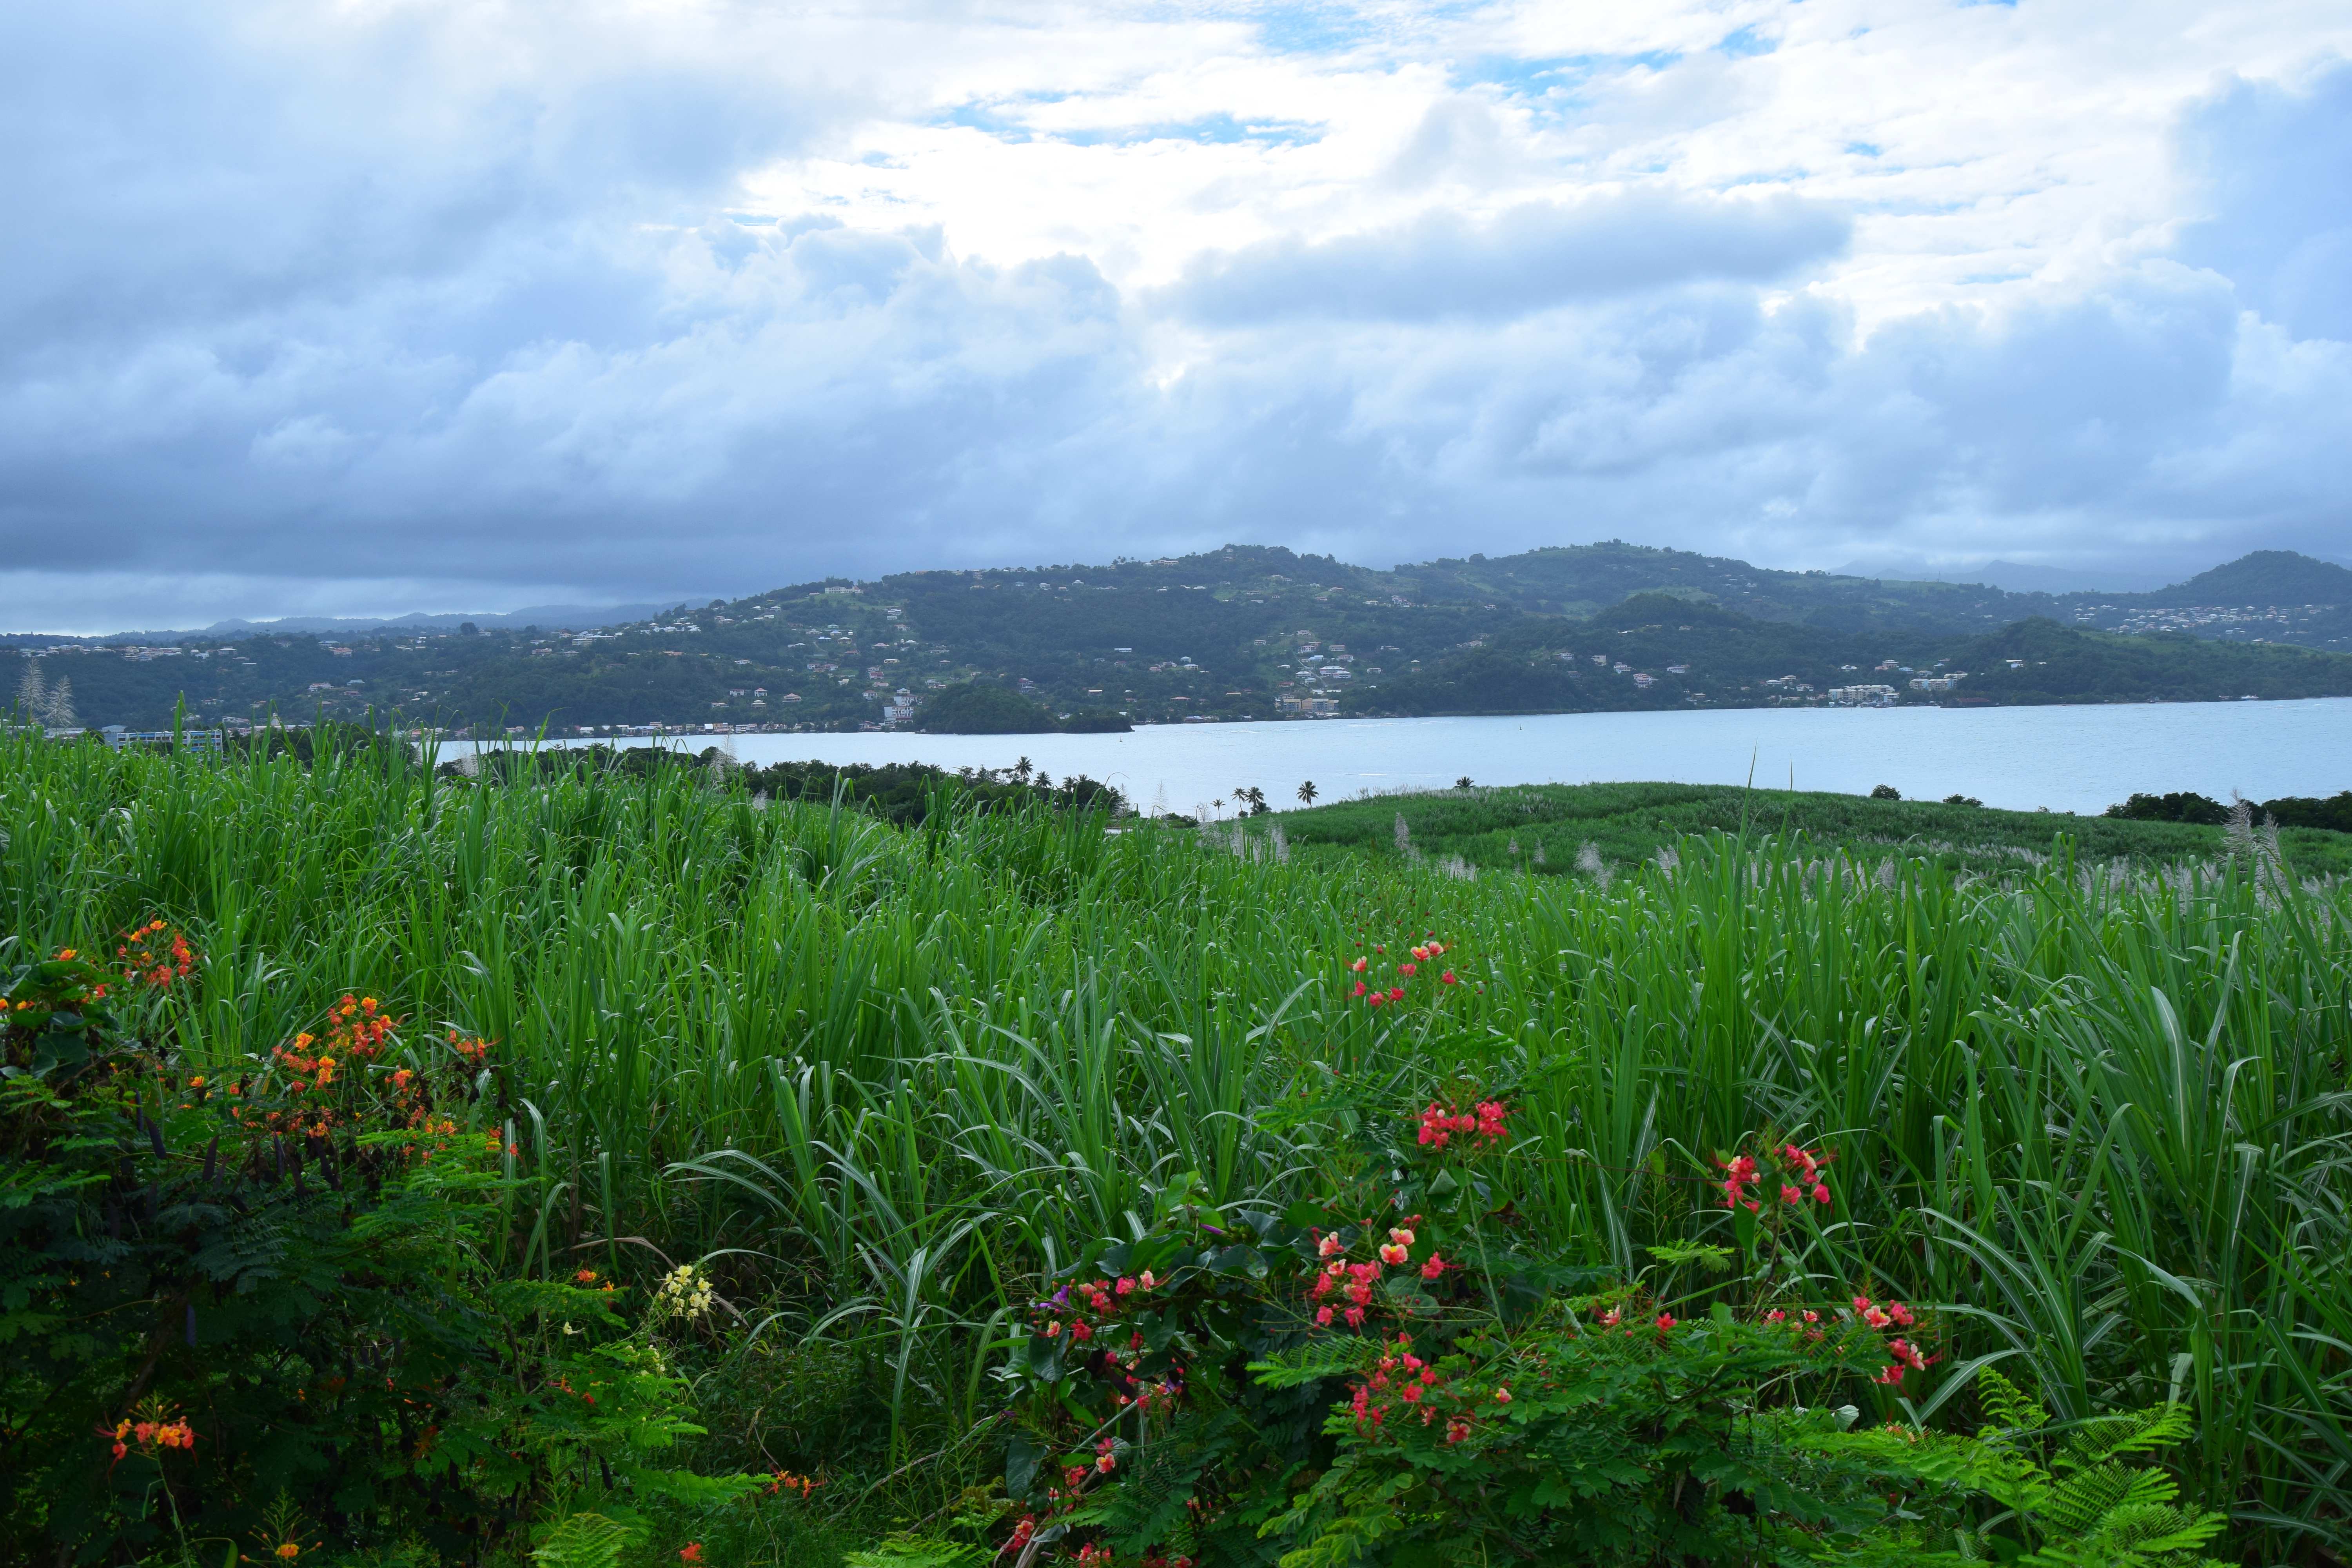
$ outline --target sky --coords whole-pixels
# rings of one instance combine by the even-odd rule
[[[244,616],[472,610],[744,595],[828,574],[1104,561],[1250,542],[1375,564],[1618,538],[1801,568],[1882,560],[2186,574],[2257,547],[2352,558],[2352,1],[1618,0],[1381,5],[863,3],[780,5],[667,0],[123,0],[0,12],[0,629],[109,630]]]

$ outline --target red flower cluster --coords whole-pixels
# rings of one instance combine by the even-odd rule
[[[196,1436],[184,1418],[170,1414],[169,1408],[152,1402],[137,1416],[121,1419],[110,1434],[111,1458],[120,1462],[134,1444],[145,1457],[154,1458],[165,1449],[193,1450]]]
[[[1789,1143],[1770,1156],[1783,1179],[1779,1182],[1778,1194],[1780,1203],[1795,1206],[1809,1196],[1817,1204],[1828,1204],[1831,1195],[1822,1174],[1831,1157],[1816,1154]],[[1754,1214],[1762,1207],[1760,1201],[1748,1194],[1762,1185],[1766,1175],[1754,1156],[1741,1154],[1727,1159],[1718,1156],[1717,1163],[1726,1174],[1721,1185],[1728,1207],[1743,1207]]]
[[[1351,1328],[1361,1327],[1371,1304],[1376,1285],[1388,1268],[1415,1267],[1422,1279],[1434,1281],[1454,1264],[1448,1264],[1434,1248],[1416,1266],[1412,1264],[1412,1250],[1418,1237],[1411,1227],[1421,1216],[1414,1215],[1400,1226],[1390,1228],[1371,1261],[1355,1262],[1345,1257],[1349,1249],[1336,1232],[1322,1235],[1317,1247],[1321,1264],[1308,1292],[1308,1300],[1318,1303],[1313,1318],[1318,1325],[1328,1327],[1337,1318]],[[1339,1303],[1329,1300],[1336,1294]]]
[[[382,1012],[374,997],[356,998],[347,993],[329,1012],[326,1043],[330,1050],[340,1050],[349,1057],[370,1061],[379,1055],[400,1020]]]
[[[1444,1150],[1456,1135],[1475,1139],[1481,1149],[1496,1145],[1507,1136],[1506,1121],[1509,1110],[1502,1102],[1490,1100],[1477,1102],[1473,1112],[1462,1111],[1450,1105],[1442,1108],[1433,1100],[1419,1116],[1418,1142],[1423,1146]]]
[[[1406,995],[1405,986],[1392,984],[1385,987],[1373,987],[1367,979],[1358,979],[1351,994],[1352,997],[1365,1001],[1368,1006],[1378,1007],[1402,1001]],[[1410,948],[1411,961],[1400,961],[1393,965],[1396,975],[1408,981],[1418,973],[1420,965],[1447,951],[1445,944],[1433,940]],[[1348,965],[1349,972],[1360,976],[1367,974],[1370,967],[1370,957],[1358,957]],[[1440,975],[1441,984],[1451,985],[1458,982],[1451,970]],[[1379,945],[1373,951],[1384,956],[1388,951],[1385,945]]]
[[[1890,1328],[1911,1329],[1916,1324],[1915,1314],[1904,1302],[1891,1300],[1882,1305],[1862,1293],[1852,1299],[1856,1320],[1875,1330],[1884,1331]],[[1890,1338],[1886,1348],[1894,1360],[1875,1375],[1874,1381],[1889,1386],[1899,1385],[1909,1371],[1923,1371],[1939,1357],[1927,1356],[1905,1337]]]
[[[1106,1342],[1097,1350],[1105,1371],[1119,1390],[1113,1394],[1117,1405],[1148,1410],[1172,1405],[1181,1393],[1181,1384],[1173,1378],[1149,1384],[1139,1383],[1129,1370],[1142,1361],[1147,1348],[1141,1331],[1129,1329],[1124,1347],[1117,1343],[1116,1327],[1122,1313],[1141,1306],[1163,1283],[1150,1269],[1133,1277],[1120,1277],[1108,1285],[1097,1281],[1080,1281],[1066,1287],[1034,1308],[1033,1331],[1049,1340],[1066,1335],[1074,1345],[1087,1345],[1099,1337]]]
[[[1412,1352],[1410,1336],[1399,1334],[1393,1349],[1382,1356],[1370,1377],[1356,1385],[1350,1400],[1350,1408],[1360,1430],[1374,1430],[1399,1410],[1418,1410],[1423,1425],[1433,1424],[1440,1411],[1431,1396],[1441,1391],[1441,1373]],[[1455,1415],[1448,1424],[1448,1441],[1458,1441],[1468,1435],[1467,1414]]]
[[[1889,1385],[1899,1384],[1908,1371],[1924,1371],[1928,1364],[1940,1358],[1923,1355],[1919,1350],[1903,1338],[1898,1337],[1888,1341],[1888,1350],[1896,1359],[1876,1375],[1874,1381]]]
[[[125,982],[143,984],[161,990],[190,973],[197,956],[183,936],[161,919],[154,919],[122,934],[118,940],[117,957],[122,963]]]
[[[772,1496],[786,1491],[796,1492],[805,1500],[815,1487],[823,1483],[815,1477],[797,1475],[782,1468],[773,1472],[765,1492]]]

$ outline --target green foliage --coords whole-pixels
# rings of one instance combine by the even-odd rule
[[[1288,861],[1152,826],[1113,836],[1086,812],[987,811],[908,831],[826,800],[767,802],[706,767],[568,773],[506,789],[436,778],[392,751],[212,761],[0,741],[0,913],[19,965],[64,945],[101,951],[152,910],[184,928],[200,954],[166,1011],[173,1080],[247,1069],[355,991],[413,1020],[413,1040],[494,1039],[491,1083],[436,1102],[515,1147],[416,1215],[492,1213],[429,1256],[434,1286],[500,1326],[527,1306],[492,1297],[475,1267],[548,1289],[584,1265],[627,1284],[699,1257],[748,1321],[663,1342],[710,1431],[641,1458],[663,1469],[823,1472],[814,1498],[643,1508],[665,1562],[685,1519],[719,1560],[806,1564],[948,1507],[1003,1455],[1003,1343],[1088,1247],[1162,1228],[1164,1191],[1226,1230],[1312,1200],[1418,1144],[1364,1141],[1403,1104],[1507,1088],[1517,1141],[1453,1179],[1478,1220],[1414,1199],[1450,1261],[1460,1237],[1580,1278],[1492,1275],[1514,1330],[1544,1298],[1640,1290],[1694,1324],[1825,1286],[1947,1304],[1928,1371],[1822,1404],[1945,1431],[1971,1415],[1964,1369],[1990,1355],[2065,1426],[2179,1395],[2198,1432],[2162,1458],[2186,1507],[2231,1516],[2215,1554],[2304,1563],[2346,1548],[2352,1327],[2341,1289],[2352,917],[2343,885],[2265,884],[2193,848],[2165,871],[2015,857],[2012,875],[1972,879],[1933,847],[1942,817],[1998,827],[2009,814],[1906,802],[1822,806],[1918,814],[1916,839],[1841,858],[1751,809],[1720,833],[1661,830],[1686,804],[1626,787],[1623,831],[1675,849],[1672,866],[1610,849],[1616,877],[1455,877],[1405,857],[1300,847]],[[1315,1386],[1258,1388],[1213,1406],[1183,1405],[1220,1542],[1271,1553],[1238,1499],[1279,1468],[1260,1426],[1333,1446]],[[1712,1199],[1717,1158],[1767,1124],[1835,1155],[1831,1199],[1765,1248]],[[168,1166],[138,1151],[91,1200],[143,1225],[147,1173],[200,1166],[211,1132],[184,1140],[164,1117]],[[1397,813],[1484,812],[1506,795],[1475,789],[1366,807],[1365,827],[1387,845]],[[59,1498],[103,1472],[105,1449],[84,1423],[53,1447]],[[2214,829],[2042,819],[2042,826],[2199,846]],[[1434,931],[1455,986],[1395,970]],[[1066,1384],[1082,1410],[1116,1398],[1091,1373]],[[535,1516],[604,1505],[547,1487]],[[359,1327],[385,1305],[364,1293],[330,1306]],[[1421,987],[1375,1010],[1354,984]],[[1734,1267],[1713,1272],[1685,1247],[1728,1248]],[[642,1338],[577,1315],[601,1344]],[[392,1302],[436,1300],[403,1274]],[[160,1318],[166,1366],[184,1319]],[[400,1353],[441,1353],[425,1329]]]
[[[1042,704],[1007,687],[976,680],[956,683],[921,700],[917,727],[928,732],[988,734],[1051,732],[1058,728],[1052,712]]]
[[[538,1568],[616,1568],[623,1554],[640,1532],[623,1522],[593,1511],[569,1514],[555,1524],[530,1554]]]
[[[1890,857],[1933,859],[1956,871],[2010,879],[2048,868],[2126,861],[2137,866],[2215,864],[2228,853],[2219,828],[2133,813],[2090,817],[2044,812],[1995,810],[1947,801],[1903,801],[1886,785],[1869,796],[1729,786],[1630,783],[1444,790],[1338,801],[1281,818],[1289,846],[1310,854],[1326,846],[1349,846],[1387,855],[1454,857],[1481,869],[1522,870],[1556,878],[1591,873],[1580,854],[1587,844],[1601,866],[1619,872],[1680,848],[1694,835],[1765,831],[1803,839],[1806,854],[1843,854],[1864,864]],[[2352,874],[2352,838],[2290,826],[2280,837],[2287,864],[2301,876]],[[1407,826],[1403,851],[1395,834],[1399,818]]]
[[[2053,1429],[2047,1411],[1994,1370],[1979,1373],[1979,1396],[1989,1424],[1972,1438],[1938,1438],[1922,1433],[1889,1430],[1813,1440],[1822,1451],[1862,1457],[1923,1481],[1954,1486],[1999,1508],[1990,1521],[2001,1533],[1967,1517],[1929,1526],[1916,1517],[1891,1523],[1865,1543],[1858,1561],[1925,1563],[1945,1568],[1990,1560],[2046,1568],[2222,1568],[2202,1550],[2221,1535],[2228,1521],[2218,1511],[2182,1506],[2177,1478],[2156,1465],[2137,1461],[2188,1442],[2194,1435],[2189,1411],[2176,1403],[2098,1416]]]
[[[869,1549],[847,1552],[843,1559],[844,1568],[981,1568],[988,1560],[987,1553],[969,1543],[912,1533],[888,1536]]]
[[[299,1516],[342,1548],[414,1541],[453,1561],[498,1544],[558,1497],[603,1499],[624,1511],[655,1500],[700,1504],[739,1494],[745,1482],[701,1478],[662,1462],[681,1439],[696,1436],[681,1383],[653,1342],[629,1337],[605,1290],[504,1276],[490,1258],[511,1215],[495,1102],[499,1074],[477,1041],[405,1049],[373,999],[336,1008],[323,1032],[230,1069],[196,1073],[125,1028],[128,1015],[165,1029],[193,955],[150,969],[136,957],[167,934],[147,924],[115,945],[132,960],[118,972],[70,957],[20,964],[8,980],[0,1137],[10,1162],[0,1216],[0,1398],[8,1413],[0,1537],[10,1558],[87,1561],[286,1531]]]

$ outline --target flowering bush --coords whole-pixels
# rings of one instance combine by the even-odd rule
[[[691,1434],[683,1385],[656,1342],[619,1315],[626,1295],[590,1274],[561,1281],[506,1279],[488,1263],[508,1148],[489,1047],[459,1034],[412,1046],[389,1011],[371,997],[340,999],[317,1028],[234,1070],[188,1071],[160,1047],[171,994],[202,961],[170,928],[150,921],[118,942],[112,967],[71,952],[16,968],[0,994],[0,1149],[9,1174],[0,1214],[0,1561],[112,1559],[226,1540],[256,1560],[405,1540],[450,1560],[472,1561],[519,1532],[557,1494],[591,1498],[618,1515],[654,1499],[729,1497],[753,1485],[747,1477],[709,1480],[662,1467],[661,1452]]]
[[[1720,1284],[1662,1300],[1643,1282],[1575,1271],[1514,1251],[1487,1165],[1512,1157],[1508,1097],[1467,1087],[1366,1123],[1359,1162],[1327,1162],[1328,1192],[1283,1214],[1203,1209],[1183,1179],[1171,1184],[1145,1237],[1094,1247],[1016,1331],[1005,1368],[1024,1431],[1009,1447],[1005,1488],[1016,1505],[999,1556],[1024,1568],[1047,1549],[1105,1568],[1263,1563],[1276,1544],[1285,1568],[1341,1568],[1353,1563],[1787,1562],[1925,1552],[1927,1539],[1978,1529],[1997,1460],[1900,1425],[1854,1431],[1862,1409],[1936,1362],[1933,1324],[1909,1304],[1859,1292],[1830,1297],[1791,1262],[1826,1206],[1830,1153],[1776,1138],[1716,1161],[1717,1192],[1756,1267]],[[1696,1245],[1661,1252],[1707,1258],[1730,1249]],[[1980,1532],[1969,1551],[2009,1548]]]

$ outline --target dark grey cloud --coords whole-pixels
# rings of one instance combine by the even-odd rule
[[[992,265],[934,228],[851,226],[822,213],[738,221],[743,169],[807,144],[860,109],[830,85],[778,81],[775,61],[635,53],[583,40],[522,73],[473,69],[485,42],[389,10],[374,19],[204,9],[148,4],[0,12],[0,191],[12,227],[0,250],[0,625],[140,624],[247,614],[452,608],[752,590],[822,572],[1104,556],[1261,539],[1376,563],[1618,535],[1822,566],[1876,552],[2203,563],[2255,544],[2341,553],[2352,475],[2352,311],[2341,255],[2352,72],[2220,92],[2183,120],[2179,145],[2208,205],[2173,251],[2023,306],[1920,314],[1864,334],[1831,300],[1785,289],[1849,243],[1845,216],[1787,199],[1633,194],[1214,257],[1150,298],[1125,297],[1083,256]]]
[[[2237,82],[2186,120],[2179,139],[2182,162],[2201,184],[2210,212],[2185,231],[2178,252],[2183,260],[2227,275],[2249,306],[2297,336],[2352,341],[2352,65],[2337,65],[2299,93],[2275,84]]]
[[[1843,214],[1792,197],[1713,197],[1638,191],[1568,203],[1523,205],[1481,224],[1441,209],[1402,227],[1316,243],[1282,239],[1195,261],[1164,298],[1171,308],[1207,324],[1230,326],[1301,316],[1423,321],[1450,317],[1506,318],[1571,302],[1703,280],[1773,282],[1843,252],[1852,228]]]

